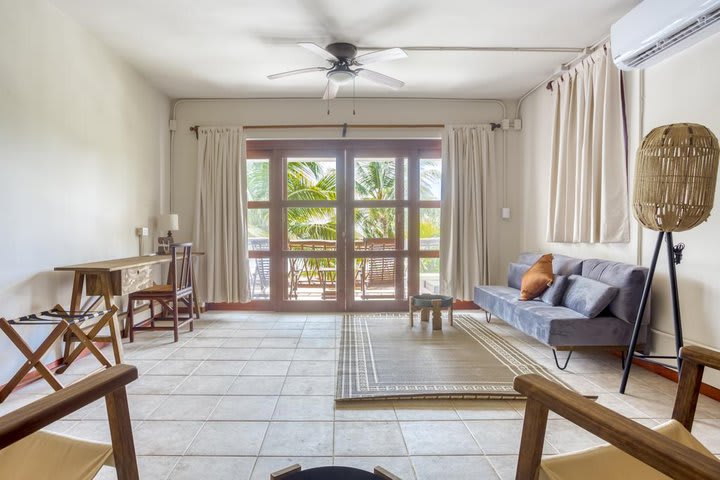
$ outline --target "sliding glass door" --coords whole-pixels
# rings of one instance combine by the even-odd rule
[[[251,261],[252,308],[286,311],[370,311],[405,310],[409,293],[438,291],[440,175],[439,141],[349,141],[327,142],[308,141],[304,142],[249,142],[247,166],[249,242]]]

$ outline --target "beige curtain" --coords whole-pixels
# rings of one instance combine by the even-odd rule
[[[441,236],[440,261],[441,291],[458,299],[470,301],[473,297],[473,290],[476,285],[487,284],[489,275],[488,242],[488,210],[490,171],[494,161],[494,135],[492,129],[488,124],[478,126],[449,126],[445,128],[442,145],[442,169]]]
[[[548,242],[597,243],[629,242],[629,218],[625,124],[622,93],[621,76],[605,46],[587,58],[575,69],[553,82],[554,108],[548,228]]]
[[[201,282],[205,287],[205,299],[209,302],[246,302],[250,301],[249,276],[249,266],[247,246],[247,196],[245,183],[244,142],[242,127],[200,127],[198,134],[198,144],[194,240],[195,248],[206,253],[201,272]]]

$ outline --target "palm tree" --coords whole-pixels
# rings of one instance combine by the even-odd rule
[[[287,163],[287,199],[292,200],[336,200],[336,171],[317,161],[292,161]],[[395,161],[358,161],[355,165],[355,199],[372,200],[390,200],[396,197],[396,176]],[[333,240],[337,238],[337,222],[335,209],[330,208],[295,207],[286,209],[288,239],[322,239]],[[360,208],[355,210],[355,235],[360,238],[395,238],[396,213],[394,208]],[[269,199],[269,161],[250,161],[248,165],[248,200],[261,200]],[[436,197],[441,174],[434,161],[421,160],[420,190],[421,198],[432,198]],[[268,237],[268,209],[250,209],[248,213],[249,232],[251,237]],[[439,223],[438,212],[424,209],[420,219],[421,237],[426,238],[439,236]]]

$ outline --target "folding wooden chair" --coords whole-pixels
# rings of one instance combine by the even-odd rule
[[[125,386],[138,378],[137,368],[129,365],[118,365],[87,377],[63,389],[0,417],[0,478],[10,480],[38,479],[69,480],[92,480],[103,465],[115,466],[118,480],[139,480],[131,423]],[[101,398],[105,399],[111,440],[110,444],[89,441],[41,430],[45,427],[73,412]]]
[[[0,403],[4,401],[13,390],[33,368],[56,390],[62,389],[63,385],[43,363],[42,358],[58,339],[64,336],[66,341],[78,341],[79,345],[73,349],[66,348],[66,352],[71,352],[63,359],[63,363],[56,373],[62,373],[86,348],[105,367],[112,366],[111,362],[106,358],[93,342],[97,340],[107,340],[107,338],[98,336],[99,332],[108,325],[117,311],[117,307],[113,306],[108,310],[77,313],[65,311],[60,305],[56,305],[53,309],[15,319],[7,320],[0,317],[0,328],[27,359],[11,379],[0,391]],[[39,325],[55,325],[44,341],[34,351],[17,332],[13,326],[24,326]],[[87,327],[87,322],[95,319],[99,319]]]
[[[515,377],[514,389],[527,397],[527,401],[516,474],[516,479],[565,480],[582,478],[584,480],[617,479],[658,480],[670,478],[680,480],[717,480],[720,476],[720,461],[691,434],[704,368],[720,369],[720,352],[697,346],[688,346],[681,349],[682,366],[671,420],[650,429],[534,373]],[[542,460],[545,433],[549,409],[575,424],[610,443],[581,451],[555,455]]]

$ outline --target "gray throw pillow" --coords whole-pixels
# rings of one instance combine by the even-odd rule
[[[510,263],[508,269],[508,286],[519,290],[521,288],[522,278],[529,269],[531,265],[520,264],[516,263]]]
[[[577,275],[570,275],[568,278],[568,284],[561,304],[590,318],[598,316],[610,303],[617,295],[619,289],[601,282]]]
[[[561,304],[564,294],[568,284],[568,276],[564,275],[554,275],[553,282],[551,286],[540,296],[541,300],[546,303],[553,306],[557,306]]]

